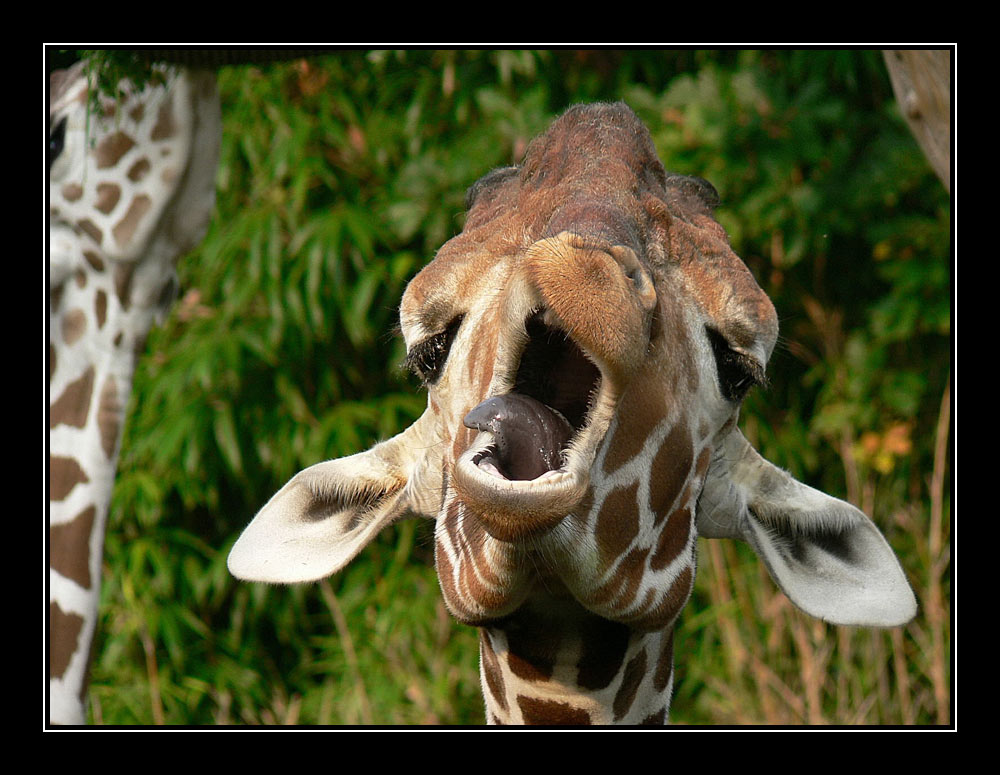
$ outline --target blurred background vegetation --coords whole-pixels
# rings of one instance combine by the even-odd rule
[[[674,724],[941,724],[950,722],[950,531],[951,203],[900,116],[880,51],[573,51],[349,51],[276,64],[219,69],[224,128],[216,215],[204,243],[180,263],[181,295],[166,325],[152,333],[136,376],[107,539],[101,613],[91,681],[90,720],[99,724],[483,724],[475,631],[450,621],[436,585],[430,521],[408,521],[386,532],[344,572],[317,585],[283,588],[238,583],[226,572],[226,555],[243,526],[287,479],[306,465],[362,450],[408,425],[425,406],[419,385],[402,370],[403,346],[393,332],[398,302],[407,281],[463,223],[463,193],[483,172],[519,161],[529,140],[573,102],[624,98],[647,124],[668,170],[709,178],[723,197],[718,217],[779,312],[783,334],[769,369],[771,388],[750,394],[740,424],[766,457],[813,485],[856,503],[872,516],[896,550],[922,604],[917,618],[902,630],[876,631],[833,627],[799,614],[776,589],[751,551],[733,542],[702,541],[698,584],[678,630]]]

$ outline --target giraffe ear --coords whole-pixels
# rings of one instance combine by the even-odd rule
[[[736,537],[749,543],[768,568],[770,575],[791,601],[807,613],[835,624],[890,627],[904,624],[916,614],[917,602],[896,556],[874,523],[860,509],[801,483],[760,456],[735,428],[714,454],[699,503],[696,517],[699,534],[706,538]]]
[[[293,583],[314,581],[331,575],[344,567],[384,528],[411,510],[407,484],[415,463],[411,453],[422,447],[413,443],[414,427],[362,453],[313,465],[295,476],[261,509],[236,542],[228,556],[228,569],[238,579],[276,583]]]

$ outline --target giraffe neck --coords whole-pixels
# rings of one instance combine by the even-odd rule
[[[641,440],[615,422],[592,468],[590,492],[578,514],[570,514],[545,535],[533,537],[530,548],[489,538],[476,523],[475,514],[453,499],[438,524],[438,572],[446,602],[457,619],[480,626],[481,679],[490,724],[638,725],[667,723],[673,679],[672,661],[674,625],[692,590],[696,567],[694,507],[711,458],[710,443],[694,444],[684,421],[666,413]],[[643,406],[647,419],[655,408],[648,402]],[[628,398],[625,409],[637,409]]]
[[[481,678],[488,723],[506,725],[582,726],[591,725],[662,725],[667,721],[673,682],[673,626],[647,633],[597,616],[570,601],[548,597],[536,598],[502,621],[480,629]]]
[[[94,116],[90,111],[85,77],[79,66],[54,79],[50,107],[50,165],[49,456],[50,478],[49,539],[49,618],[50,722],[58,724],[82,724],[85,720],[84,704],[90,649],[96,627],[103,544],[124,421],[136,363],[153,323],[164,316],[176,293],[175,261],[203,237],[214,202],[214,177],[221,125],[214,75],[171,72],[165,85],[130,93],[116,108]]]
[[[123,272],[164,274],[162,267],[121,265],[96,268],[78,274],[50,297],[50,510],[49,537],[51,718],[57,723],[83,723],[81,699],[85,691],[90,644],[96,627],[103,544],[127,402],[130,395],[136,359],[151,327],[157,307],[131,302],[128,291],[136,278],[122,279]]]

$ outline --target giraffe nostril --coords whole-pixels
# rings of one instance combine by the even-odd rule
[[[632,249],[624,245],[616,245],[611,247],[609,252],[621,266],[623,270],[635,288],[640,303],[645,310],[649,311],[656,305],[656,291],[648,271],[643,267],[636,254]]]

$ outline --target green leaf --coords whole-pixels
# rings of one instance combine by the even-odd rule
[[[216,407],[213,426],[215,441],[229,468],[233,473],[238,475],[243,472],[242,457],[231,405],[227,403],[222,403]]]

